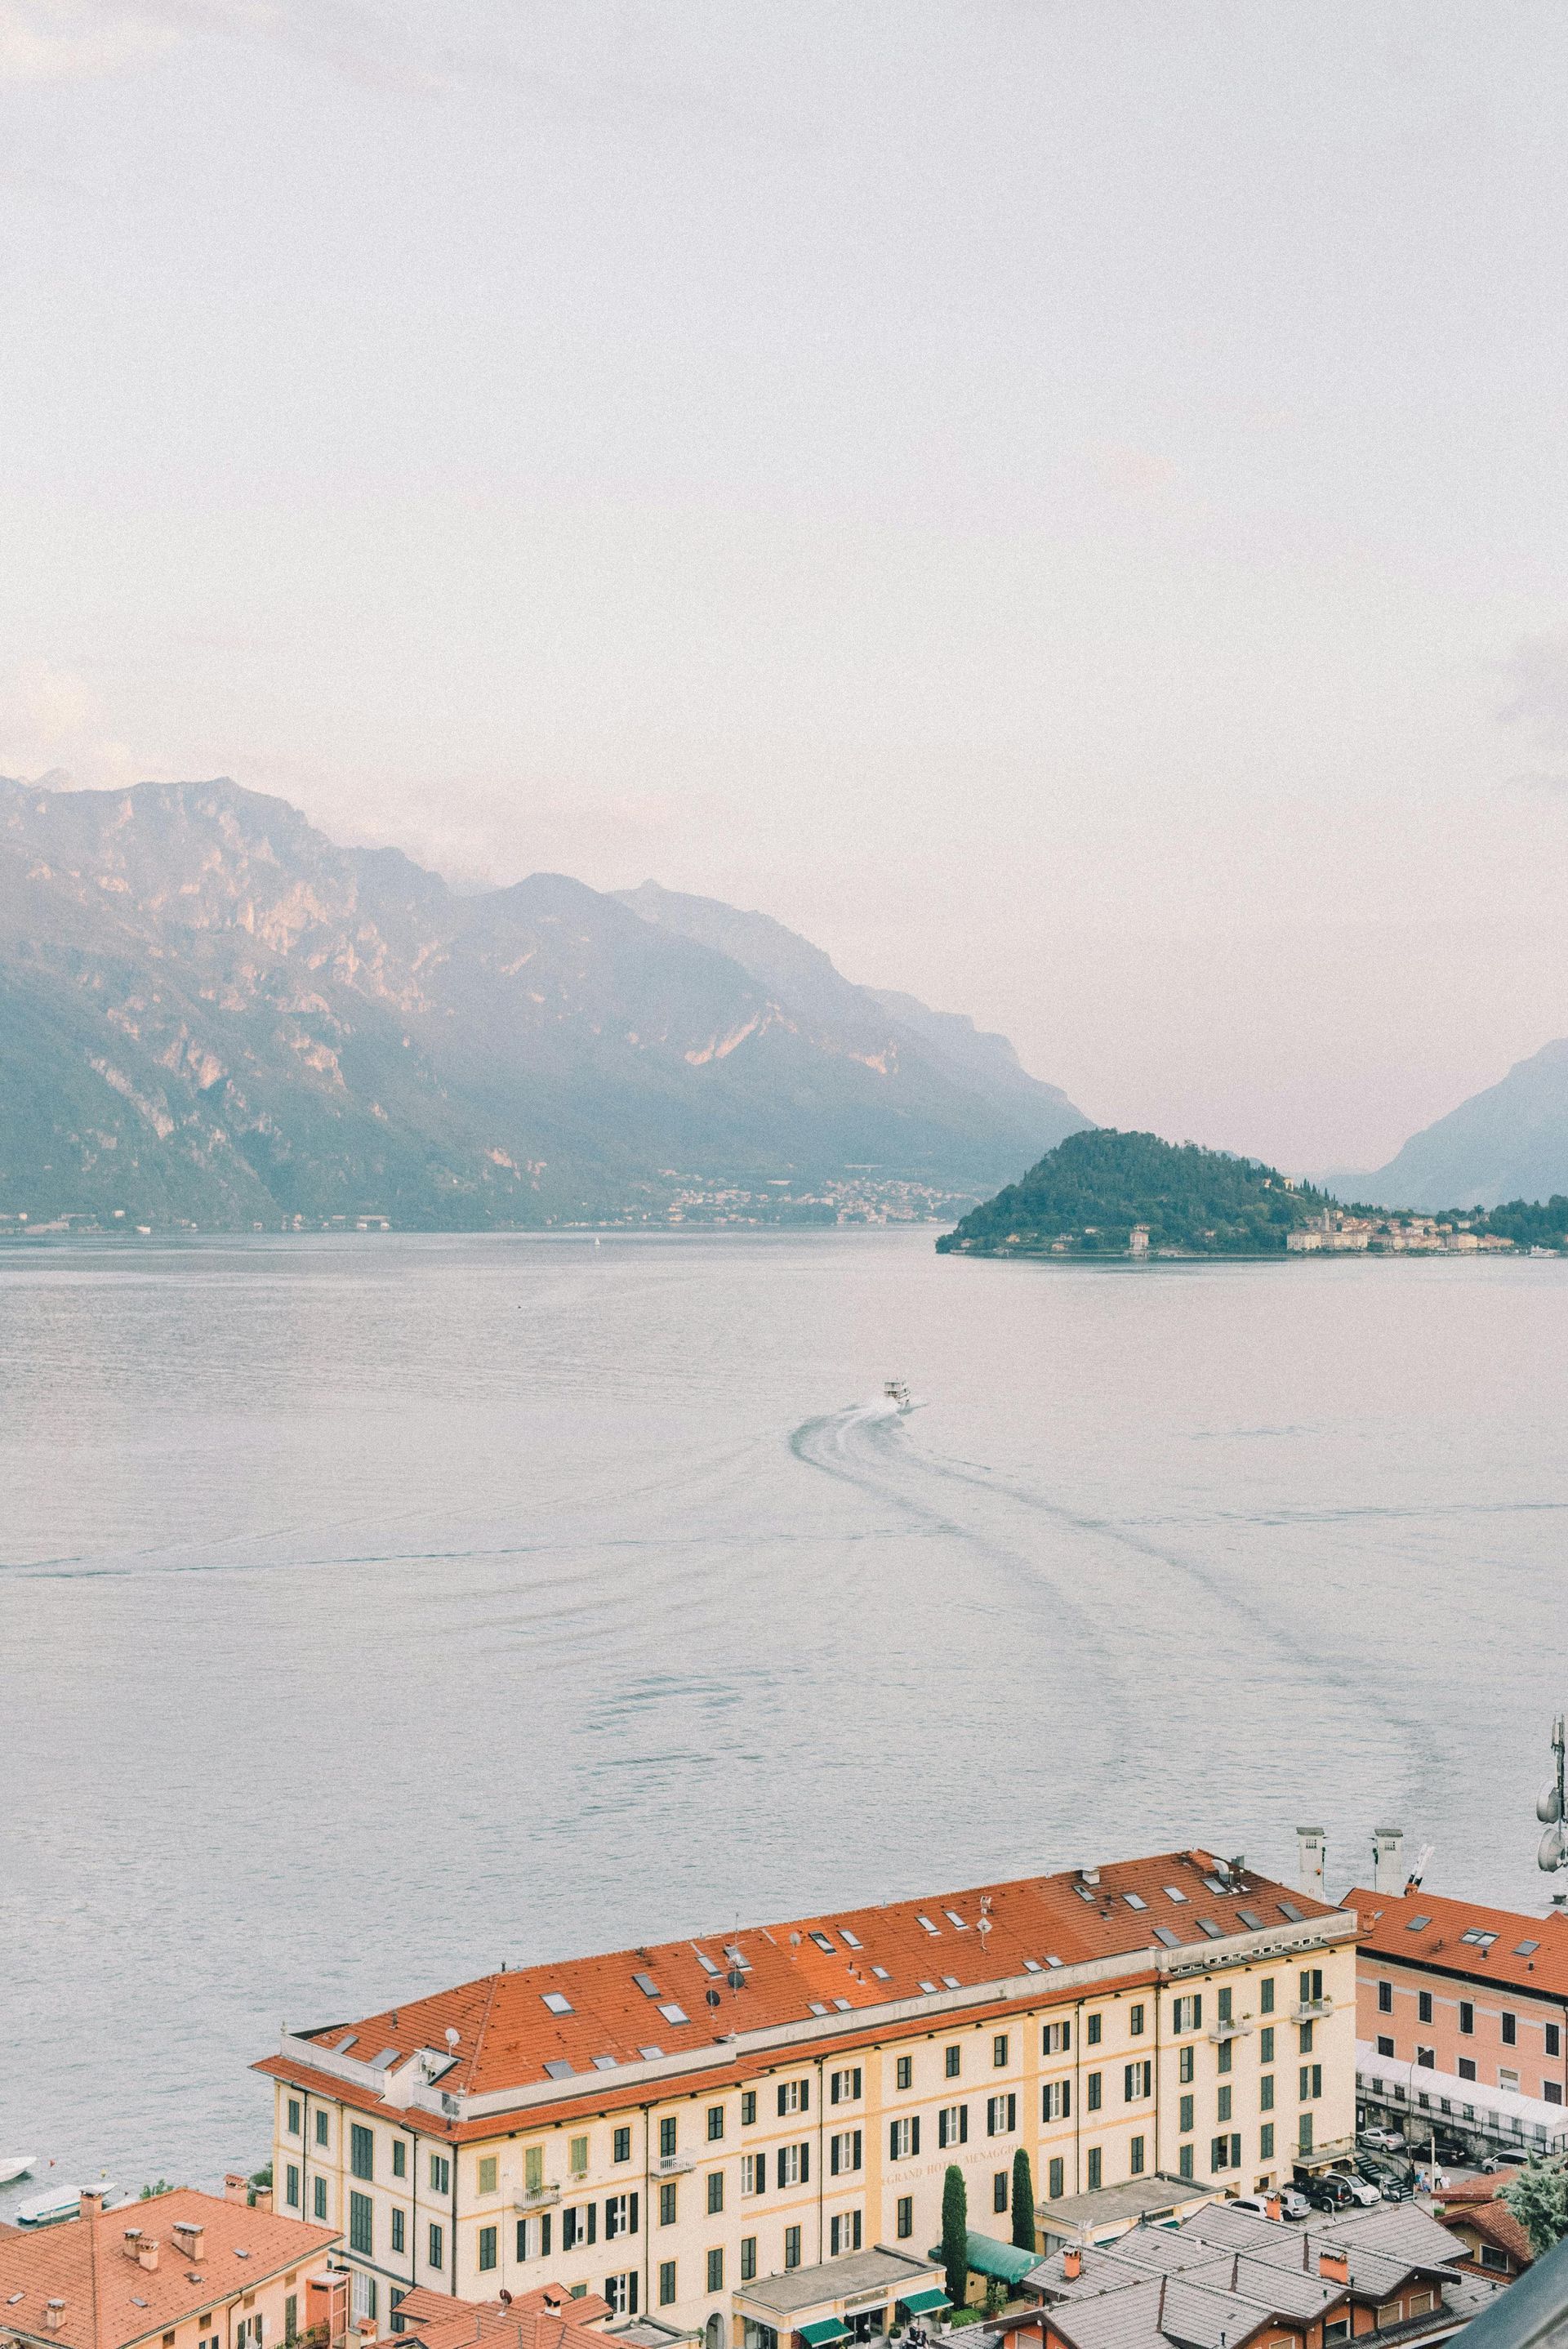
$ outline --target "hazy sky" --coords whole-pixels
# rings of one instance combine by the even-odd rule
[[[456,874],[509,879],[543,866],[612,886],[645,878],[763,907],[810,934],[851,973],[997,1024],[1091,1114],[1314,1165],[1367,1164],[1568,1026],[1563,932],[1568,820],[1568,13],[1559,1],[1010,1],[564,5],[528,0],[0,0],[0,771],[98,782],[226,774],[294,799],[336,835],[395,841]]]

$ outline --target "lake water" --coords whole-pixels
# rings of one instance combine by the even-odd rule
[[[924,1231],[752,1237],[365,1237],[13,1248],[0,1255],[0,2148],[56,2157],[57,2177],[204,2182],[266,2158],[269,2100],[246,2066],[289,2023],[321,2024],[511,1962],[1200,1841],[1290,1874],[1298,1821],[1328,1826],[1331,1890],[1362,1878],[1375,1824],[1434,1841],[1433,1887],[1538,1906],[1532,1803],[1568,1678],[1558,1658],[1568,1512],[1568,1266],[1505,1260],[1130,1267],[1009,1266],[937,1257]],[[874,1402],[885,1376],[907,1378],[922,1407],[900,1420]]]

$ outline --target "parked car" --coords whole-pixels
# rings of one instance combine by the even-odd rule
[[[1249,2211],[1264,2218],[1271,2218],[1271,2197],[1261,2192],[1235,2197],[1230,2206]]]
[[[1481,2173],[1490,2176],[1522,2166],[1526,2158],[1522,2147],[1517,2154],[1506,2153],[1487,2153],[1477,2166]]]
[[[1364,2207],[1371,2207],[1379,2203],[1383,2199],[1380,2187],[1359,2177],[1346,2177],[1345,2182],[1354,2202]]]
[[[1439,2135],[1436,2140],[1436,2153],[1439,2163],[1448,2166],[1469,2166],[1471,2161],[1470,2149],[1465,2143],[1454,2137]]]
[[[1313,2209],[1331,2213],[1353,2207],[1355,2202],[1349,2179],[1336,2173],[1326,2172],[1311,2179],[1304,2189],[1306,2199]]]
[[[1278,2198],[1283,2218],[1287,2220],[1299,2221],[1310,2217],[1312,2207],[1304,2195],[1294,2188],[1281,2189]]]
[[[1359,2132],[1358,2143],[1368,2149],[1384,2152],[1399,2152],[1405,2150],[1406,2139],[1400,2132],[1373,2126]]]

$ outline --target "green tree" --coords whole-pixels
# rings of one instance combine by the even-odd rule
[[[1559,2162],[1546,2162],[1532,2157],[1518,2175],[1502,2188],[1501,2197],[1525,2230],[1534,2256],[1541,2259],[1568,2233],[1568,2174]]]
[[[1022,2146],[1015,2153],[1012,2173],[1012,2240],[1015,2247],[1033,2252],[1037,2248],[1037,2226],[1030,2158]]]
[[[966,2189],[963,2171],[956,2164],[948,2167],[945,2174],[943,2202],[942,2256],[945,2271],[945,2290],[955,2313],[965,2305],[968,2283]]]

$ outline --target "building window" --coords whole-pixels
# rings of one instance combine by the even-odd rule
[[[490,2225],[480,2228],[479,2238],[478,2267],[481,2272],[494,2270],[498,2264],[498,2228]]]
[[[318,2111],[315,2116],[315,2140],[318,2146],[325,2148],[329,2144],[329,2132],[328,2115],[324,2111]]]
[[[831,2175],[857,2172],[861,2168],[862,2154],[862,2131],[856,2129],[837,2134],[830,2141],[830,2166]]]
[[[1418,2068],[1435,2068],[1435,2048],[1418,2046],[1416,2052],[1416,2063]],[[1421,2100],[1424,2104],[1428,2099],[1423,2093]]]
[[[1501,2016],[1502,2044],[1512,2046],[1517,2044],[1517,2026],[1516,2016],[1511,2013],[1504,2011]]]
[[[1260,2159],[1266,2162],[1274,2159],[1274,2124],[1269,2123],[1262,2126],[1260,2132]]]
[[[635,2315],[638,2306],[638,2274],[634,2271],[608,2277],[605,2281],[604,2296],[614,2313]]]
[[[444,2230],[440,2224],[432,2222],[428,2225],[428,2265],[439,2271],[444,2269]]]
[[[938,2146],[943,2148],[967,2141],[967,2106],[958,2106],[941,2109],[938,2116]]]
[[[1070,2078],[1046,2084],[1042,2090],[1042,2119],[1047,2122],[1071,2117],[1071,2083]]]
[[[1179,2079],[1183,2084],[1191,2084],[1194,2077],[1194,2064],[1195,2050],[1191,2044],[1179,2049]]]
[[[950,2078],[959,2077],[961,2070],[961,2047],[957,2045],[950,2045],[944,2051],[944,2076]]]
[[[913,2059],[907,2055],[897,2057],[895,2064],[895,2085],[898,2090],[907,2090],[912,2086]]]
[[[659,2304],[666,2306],[674,2304],[676,2299],[676,2264],[673,2260],[660,2263],[658,2273],[658,2288]]]
[[[1418,2020],[1423,2023],[1430,2023],[1433,2018],[1433,2002],[1432,1994],[1427,1991],[1418,1992]]]
[[[373,2176],[374,2137],[371,2128],[354,2123],[350,2128],[350,2164],[352,2174],[356,2178],[369,2181]]]
[[[327,2188],[325,2178],[317,2178],[313,2184],[313,2209],[315,2220],[325,2221],[327,2215]]]
[[[1234,2044],[1233,2040],[1227,2039],[1221,2042],[1217,2050],[1217,2070],[1221,2073],[1229,2073],[1233,2069]]]
[[[1194,2147],[1190,2142],[1179,2147],[1179,2175],[1185,2179],[1191,2179],[1194,2175]]]
[[[741,2121],[743,2126],[748,2126],[755,2123],[757,2116],[757,2094],[755,2090],[742,2091],[741,2101]]]
[[[351,2279],[350,2294],[351,2313],[356,2324],[375,2318],[377,2313],[377,2293],[376,2278],[356,2270]],[[251,2320],[249,2329],[243,2321],[240,2323],[238,2336],[240,2349],[246,2349],[247,2341],[251,2349],[257,2349],[262,2336],[262,2323],[259,2315]]]
[[[296,2165],[288,2165],[285,2169],[285,2203],[287,2208],[298,2209],[300,2202],[300,2171]]]
[[[1087,2174],[1088,2190],[1099,2190],[1102,2182],[1103,2158],[1101,2148],[1097,2146],[1089,2148],[1088,2154]]]
[[[707,2108],[707,2135],[708,2142],[717,2142],[724,2137],[726,2118],[724,2106],[720,2105]]]
[[[1553,2080],[1547,2080],[1542,2083],[1542,2101],[1560,2106],[1563,2101],[1563,2083]]]
[[[1309,2021],[1300,2025],[1299,2035],[1299,2053],[1305,2054],[1311,2052],[1314,2044],[1314,2023]]]
[[[1377,2046],[1379,2056],[1392,2059],[1395,2054],[1395,2042],[1392,2036],[1380,2033],[1377,2042]]]
[[[1016,2092],[1010,2093],[987,2099],[987,2134],[992,2137],[1012,2133],[1016,2127]]]
[[[861,2213],[858,2210],[834,2215],[830,2221],[830,2255],[834,2257],[861,2249]]]
[[[918,2155],[920,2148],[920,2121],[917,2116],[890,2123],[889,2142],[890,2159],[899,2159]]]
[[[1240,2165],[1240,2140],[1237,2135],[1220,2135],[1212,2139],[1211,2150],[1211,2170],[1216,2173]]]
[[[478,2192],[481,2195],[492,2194],[497,2190],[499,2173],[499,2156],[480,2157],[478,2165]]]
[[[1177,1998],[1174,2002],[1173,2013],[1173,2029],[1178,2035],[1201,2029],[1202,2002],[1201,1994]]]
[[[1233,2107],[1233,2090],[1229,2085],[1219,2088],[1217,2095],[1217,2109],[1216,2117],[1221,2122],[1226,2122],[1231,2119]]]
[[[1299,2101],[1305,2102],[1319,2098],[1322,2094],[1322,2064],[1301,2066],[1299,2075]]]
[[[994,2068],[1005,2068],[1009,2059],[1009,2039],[1007,2034],[995,2034],[993,2040],[993,2057]]]
[[[372,2199],[356,2191],[351,2191],[349,2197],[349,2244],[351,2251],[368,2256],[374,2255]]]
[[[776,2180],[779,2189],[810,2182],[810,2141],[778,2147],[776,2160]]]
[[[739,2276],[743,2282],[754,2280],[757,2273],[757,2238],[752,2236],[742,2238],[739,2248]]]
[[[296,2137],[301,2134],[301,2101],[295,2098],[288,2098],[286,2107],[286,2132]]]
[[[1194,2113],[1195,2100],[1191,2093],[1181,2096],[1179,2101],[1179,2133],[1183,2134],[1191,2132],[1194,2126]]]
[[[1260,2012],[1264,2013],[1271,2013],[1274,2011],[1275,2000],[1275,1988],[1274,1977],[1266,1977],[1260,1982]]]
[[[581,2243],[594,2244],[597,2232],[597,2205],[592,2201],[583,2205],[564,2209],[562,2214],[562,2251],[570,2251]]]
[[[429,2183],[431,2190],[444,2197],[450,2191],[450,2158],[433,2153],[429,2158]]]
[[[1299,1976],[1299,1992],[1301,2004],[1320,2004],[1323,2000],[1323,1978],[1321,1968],[1303,1969]]]
[[[1129,2021],[1130,2035],[1141,2035],[1145,2028],[1145,2009],[1143,2003],[1133,2003],[1130,2010]]]
[[[1089,2013],[1087,2019],[1087,2042],[1090,2046],[1101,2044],[1103,2018],[1099,2013]]]
[[[1299,2116],[1298,2139],[1297,2152],[1305,2155],[1312,2152],[1314,2148],[1314,2127],[1313,2116],[1310,2111],[1303,2111]]]
[[[724,2255],[721,2248],[709,2249],[707,2257],[707,2291],[711,2293],[722,2291],[724,2277]]]
[[[1063,2158],[1057,2157],[1050,2158],[1048,2168],[1048,2199],[1053,2200],[1061,2199],[1065,2189],[1065,2166]]]
[[[285,2297],[284,2307],[284,2334],[285,2343],[292,2343],[298,2338],[298,2303],[297,2295],[290,2294]],[[395,2311],[397,2296],[394,2293],[392,2304]]]
[[[1260,2109],[1265,2112],[1273,2111],[1275,2102],[1275,2076],[1271,2073],[1261,2075],[1260,2084]]]
[[[1386,2013],[1391,2013],[1393,2009],[1393,1984],[1387,1981],[1379,1981],[1377,1986],[1377,2011]]]
[[[663,2226],[676,2223],[676,2187],[675,2181],[665,2181],[660,2184],[659,2222]]]
[[[895,2231],[898,2240],[909,2240],[913,2234],[913,2203],[912,2196],[899,2197],[896,2203]]]
[[[1471,2002],[1460,2001],[1459,2004],[1459,2029],[1460,2033],[1466,2035],[1474,2035],[1474,2007]]]
[[[407,2148],[406,2141],[395,2137],[391,2144],[392,2168],[393,2176],[403,2178],[407,2174]]]
[[[391,2212],[391,2249],[395,2254],[404,2253],[406,2247],[406,2215],[401,2207],[394,2207]]]
[[[1473,2082],[1477,2079],[1477,2064],[1475,2059],[1460,2056],[1458,2060],[1458,2076],[1462,2080]],[[1393,2043],[1388,2042],[1386,2052],[1389,2054],[1393,2054]],[[1385,2052],[1384,2044],[1379,2041],[1379,2053]]]
[[[630,2127],[623,2126],[614,2128],[612,2140],[613,2160],[616,2163],[625,2162],[631,2158],[632,2146],[632,2132]]]
[[[1042,2054],[1049,2055],[1070,2051],[1071,2040],[1071,2022],[1063,2022],[1046,2024],[1042,2031]]]
[[[724,2171],[708,2172],[707,2182],[707,2206],[708,2214],[713,2215],[722,2212],[724,2206]]]
[[[569,2168],[573,2176],[580,2178],[586,2175],[589,2166],[589,2137],[585,2135],[573,2137],[569,2141]]]
[[[543,2161],[543,2147],[536,2145],[524,2149],[524,2189],[530,2196],[542,2193],[544,2186]]]
[[[1102,2104],[1103,2075],[1096,2070],[1087,2075],[1087,2109],[1090,2112],[1100,2110]]]
[[[1347,2317],[1325,2323],[1324,2338],[1326,2344],[1348,2341],[1350,2336],[1350,2321]]]
[[[1509,2263],[1506,2252],[1497,2246],[1484,2242],[1480,2245],[1480,2263],[1483,2269],[1503,2273],[1508,2273]]]
[[[797,2079],[778,2084],[778,2113],[779,2117],[810,2110],[810,2079]]]
[[[1233,2018],[1233,1991],[1230,1985],[1219,1987],[1217,1993],[1217,2022],[1222,2025],[1231,2023]]]
[[[1009,2200],[1009,2173],[1005,2170],[994,2173],[993,2183],[993,2209],[995,2213],[1006,2212]]]
[[[604,2208],[606,2240],[619,2236],[636,2235],[639,2230],[639,2197],[635,2192],[619,2194],[606,2198]]]
[[[675,2116],[662,2117],[659,2126],[659,2151],[662,2158],[672,2158],[677,2151],[676,2138],[677,2123]]]
[[[1152,2059],[1145,2059],[1124,2065],[1124,2102],[1132,2102],[1150,2095],[1152,2088]]]
[[[1143,2174],[1145,2167],[1145,2137],[1140,2134],[1131,2139],[1130,2170],[1131,2176],[1136,2177]]]
[[[1274,2027],[1271,2025],[1264,2028],[1260,2033],[1260,2061],[1264,2065],[1271,2064],[1274,2060],[1275,2046]]]
[[[784,2229],[784,2263],[786,2271],[799,2268],[801,2262],[801,2229],[798,2224]]]

